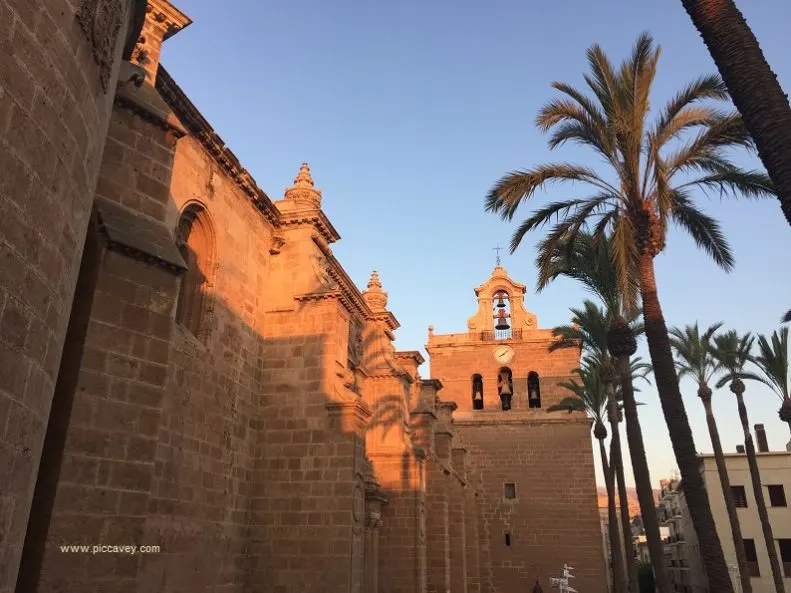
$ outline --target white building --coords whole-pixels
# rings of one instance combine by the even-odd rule
[[[764,497],[775,540],[775,546],[784,576],[785,589],[791,592],[791,509],[788,504],[791,493],[791,451],[768,451],[762,425],[756,425],[757,457]],[[739,452],[724,456],[747,555],[753,593],[775,593],[769,561],[755,500],[747,458],[740,445]],[[667,505],[664,524],[671,528],[671,535],[665,547],[666,555],[678,593],[717,593],[708,591],[696,537],[683,492],[683,482],[671,488],[668,482]],[[713,454],[701,454],[699,458],[700,466],[717,530],[727,563],[731,566],[735,592],[742,593],[729,520]]]

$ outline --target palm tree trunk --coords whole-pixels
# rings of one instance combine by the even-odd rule
[[[620,440],[620,434],[617,439],[613,439],[613,457],[610,459],[616,473],[620,514],[621,532],[625,561],[625,565],[629,583],[629,590],[633,593],[639,593],[639,588],[636,558],[631,532],[631,525],[629,509],[629,502],[625,482],[623,457]]]
[[[717,532],[701,474],[694,441],[681,395],[668,333],[657,293],[653,256],[648,249],[644,249],[640,259],[640,279],[645,331],[658,392],[676,459],[682,478],[687,502],[700,545],[701,556],[708,580],[709,590],[719,593],[733,593],[733,586]]]
[[[612,582],[613,586],[612,589],[614,593],[626,593],[623,561],[620,551],[615,499],[615,490],[612,470],[608,466],[607,455],[603,440],[599,438],[600,451],[604,476],[608,499],[608,536],[610,548],[610,563]]]
[[[760,157],[777,189],[782,209],[787,221],[791,224],[791,151],[787,150],[791,142],[791,108],[787,97],[766,60],[756,38],[733,0],[682,0],[683,5],[703,39],[729,91],[735,105],[741,114],[747,129],[754,140]]]
[[[739,415],[744,433],[745,447],[750,471],[753,490],[772,572],[776,593],[785,593],[782,573],[779,563],[773,535],[764,498],[752,435],[750,431],[747,412],[743,399],[743,393],[744,387],[742,382],[740,390],[737,382],[732,382],[732,390],[736,394],[738,405]]]
[[[620,374],[626,431],[640,509],[656,585],[660,593],[671,593],[673,590],[664,560],[664,549],[660,533],[649,468],[635,401],[629,356],[618,356],[617,367]]]
[[[715,418],[713,414],[711,402],[711,391],[708,387],[708,395],[703,394],[701,398],[705,409],[706,419],[711,440],[716,464],[730,524],[737,562],[740,574],[742,593],[752,593],[751,580],[738,516],[733,498],[721,443]]]

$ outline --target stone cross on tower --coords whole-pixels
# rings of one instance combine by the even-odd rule
[[[496,256],[496,265],[499,266],[501,265],[500,251],[504,248],[500,248],[498,243],[497,247],[493,248],[497,253]]]

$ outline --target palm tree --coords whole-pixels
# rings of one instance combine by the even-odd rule
[[[753,440],[750,430],[748,416],[743,397],[745,387],[742,378],[764,381],[761,377],[745,371],[745,365],[753,360],[751,353],[755,339],[748,333],[740,337],[735,330],[714,337],[715,346],[714,355],[726,372],[716,384],[717,389],[730,382],[730,390],[736,395],[739,414],[745,441],[745,449],[751,476],[752,485],[775,586],[776,593],[784,593],[783,577],[778,560],[772,529],[767,512]]]
[[[589,167],[558,162],[508,174],[497,182],[486,198],[486,208],[511,221],[519,206],[544,186],[557,182],[573,182],[593,188],[593,195],[554,203],[537,210],[515,230],[510,247],[513,253],[527,233],[558,217],[558,221],[539,245],[539,268],[547,268],[557,245],[592,225],[593,237],[612,235],[612,250],[624,302],[631,307],[636,301],[639,287],[647,340],[659,395],[696,532],[698,536],[710,590],[731,593],[733,588],[698,466],[695,445],[678,384],[668,333],[658,296],[653,259],[663,250],[670,221],[684,229],[725,270],[733,268],[733,256],[718,223],[694,206],[694,189],[717,189],[723,194],[765,197],[776,195],[770,180],[764,173],[742,170],[728,158],[727,149],[753,147],[740,116],[699,104],[705,99],[726,100],[729,94],[718,76],[703,76],[686,87],[662,109],[653,125],[648,122],[649,96],[660,52],[648,34],[640,35],[631,56],[616,70],[598,45],[587,51],[591,73],[585,77],[595,99],[564,83],[552,83],[566,98],[554,100],[543,107],[536,120],[541,129],[555,129],[549,143],[552,149],[570,140],[593,148],[612,169],[612,182]],[[698,132],[687,139],[687,132]]]
[[[771,342],[761,334],[758,339],[758,346],[759,354],[754,357],[754,363],[761,369],[763,376],[763,383],[770,387],[774,393],[780,397],[782,403],[778,412],[780,419],[788,424],[791,430],[791,392],[789,388],[789,360],[788,351],[789,329],[785,327],[772,333]]]
[[[790,310],[786,312],[781,320],[781,323],[786,323],[791,322],[791,310]]]
[[[713,324],[701,335],[697,323],[682,329],[673,327],[670,331],[671,341],[678,361],[679,377],[687,376],[696,381],[698,386],[697,393],[703,404],[722,491],[728,515],[743,593],[752,593],[750,575],[737,512],[733,497],[721,442],[712,407],[712,389],[708,386],[713,377],[720,369],[720,362],[715,358],[713,337],[723,324],[719,323]]]
[[[623,468],[623,458],[618,421],[618,407],[614,385],[615,372],[611,359],[606,350],[606,338],[609,321],[603,310],[590,301],[585,300],[583,309],[572,308],[572,325],[556,327],[553,331],[553,336],[557,339],[549,347],[550,352],[569,347],[581,348],[588,353],[586,358],[588,365],[596,367],[599,378],[608,397],[608,415],[611,431],[611,451],[610,462],[612,473],[617,480],[621,511],[621,522],[624,526],[623,531],[623,551],[625,555],[629,587],[630,591],[635,591],[637,586],[637,577],[636,556],[631,535],[626,528],[629,524],[629,512]]]
[[[733,0],[682,0],[683,5],[703,39],[733,99],[734,104],[742,115],[746,126],[755,141],[759,155],[777,188],[782,210],[787,220],[791,225],[791,153],[788,149],[791,139],[791,110],[788,99],[774,73],[766,60],[755,36]]]
[[[538,293],[553,280],[562,275],[579,281],[602,301],[607,311],[610,326],[599,321],[589,327],[588,333],[598,335],[596,348],[614,356],[619,374],[627,436],[638,498],[655,579],[660,593],[667,593],[672,590],[664,559],[663,545],[660,533],[652,485],[633,388],[633,375],[630,371],[630,359],[636,351],[636,335],[643,332],[643,326],[636,323],[637,310],[627,310],[619,291],[618,274],[613,262],[610,240],[605,235],[595,240],[589,234],[582,232],[570,240],[559,242],[546,267],[539,266]],[[568,345],[577,345],[573,338]]]
[[[614,481],[615,468],[608,464],[608,458],[604,442],[607,436],[607,430],[604,423],[604,418],[608,413],[610,399],[601,380],[598,367],[589,361],[582,368],[575,370],[580,380],[579,384],[575,379],[558,384],[574,394],[563,399],[556,405],[548,407],[548,413],[563,410],[570,412],[577,411],[586,413],[594,422],[593,429],[594,436],[598,441],[608,499],[608,528],[611,553],[611,572],[614,593],[625,593],[627,586],[621,546],[619,542]]]

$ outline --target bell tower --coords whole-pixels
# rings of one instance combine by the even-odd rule
[[[493,339],[508,339],[521,334],[524,331],[530,331],[537,328],[537,320],[536,315],[527,311],[524,305],[524,296],[526,292],[526,286],[511,279],[504,268],[498,263],[487,281],[474,290],[478,301],[478,310],[476,314],[468,319],[467,325],[470,332],[492,332]]]
[[[488,570],[481,573],[491,591],[530,590],[537,579],[547,588],[555,567],[569,561],[579,571],[576,583],[580,591],[604,591],[607,586],[598,510],[590,421],[582,413],[548,412],[549,408],[570,394],[558,384],[572,379],[574,369],[580,366],[580,349],[548,350],[554,339],[551,328],[539,328],[537,316],[525,307],[526,286],[511,278],[498,260],[488,279],[474,290],[478,311],[467,320],[467,332],[439,334],[430,326],[426,348],[429,354],[431,379],[441,380],[443,399],[457,404],[453,417],[454,433],[467,451],[465,468],[478,497],[481,558],[488,558]]]

